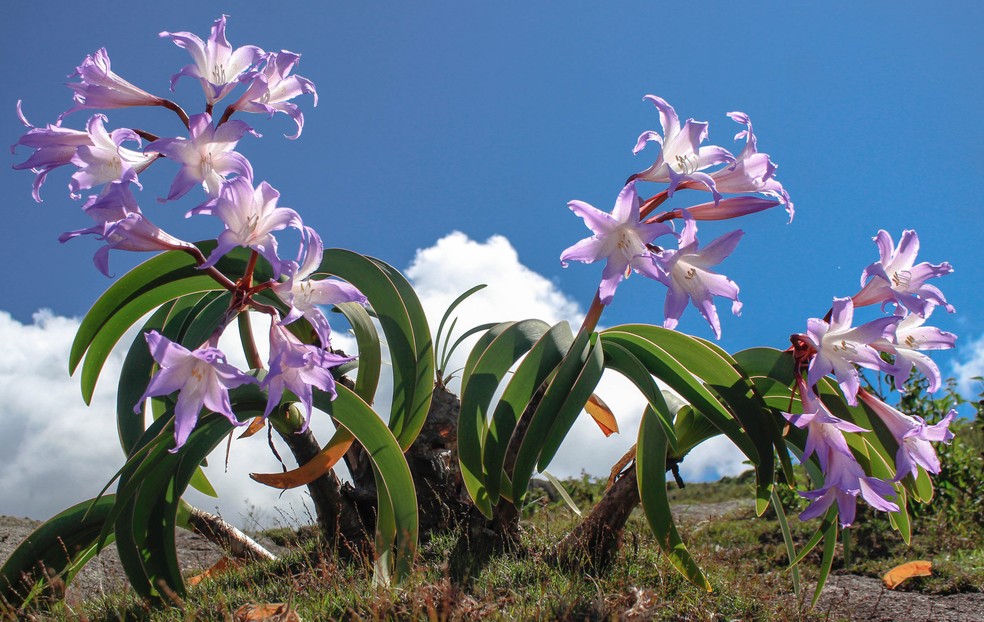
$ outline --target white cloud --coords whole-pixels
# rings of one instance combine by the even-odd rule
[[[952,367],[952,376],[958,380],[958,392],[967,399],[974,399],[984,388],[982,381],[974,377],[984,377],[984,334],[976,339],[960,344],[957,351],[957,360]]]
[[[126,347],[110,355],[90,408],[82,402],[77,379],[67,375],[67,355],[80,321],[41,311],[26,325],[0,310],[0,341],[6,348],[0,366],[0,513],[45,518],[75,503],[96,495],[124,462],[118,443],[115,419],[115,385]],[[434,329],[449,304],[461,293],[481,282],[489,285],[457,308],[457,333],[484,322],[537,318],[553,323],[566,319],[576,328],[584,311],[547,279],[524,266],[508,240],[496,235],[481,243],[455,232],[419,252],[406,272],[413,283]],[[248,472],[275,472],[282,468],[268,447],[265,433],[232,443],[227,472],[225,468],[225,442],[210,457],[206,473],[220,494],[218,500],[190,491],[189,501],[241,525],[254,516],[264,522],[309,521],[314,515],[303,489],[283,493],[257,484],[248,478]],[[582,471],[603,476],[634,442],[644,402],[632,385],[617,374],[606,374],[597,391],[617,415],[622,432],[606,439],[590,417],[580,417],[548,470],[560,477],[577,475]],[[707,443],[690,454],[680,468],[686,481],[699,481],[742,471],[740,452],[722,438]],[[333,433],[326,417],[315,414],[311,425],[322,443]],[[234,335],[219,344],[235,364],[245,365]],[[348,352],[354,352],[354,340],[338,329],[332,340]],[[385,369],[377,406],[383,412],[391,383]],[[449,369],[461,367],[469,351],[466,343],[456,354]],[[257,335],[266,335],[268,321],[259,317],[254,324]],[[294,465],[288,451],[276,438],[278,449],[290,468]]]

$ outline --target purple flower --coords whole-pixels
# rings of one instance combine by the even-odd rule
[[[889,233],[881,229],[874,239],[879,250],[880,259],[866,268],[861,277],[862,290],[854,296],[854,306],[893,303],[925,317],[934,305],[939,305],[952,313],[955,309],[947,303],[941,291],[934,286],[926,283],[928,279],[949,274],[954,270],[947,261],[935,266],[926,262],[913,265],[919,249],[919,238],[914,230],[905,230],[897,247],[893,247],[893,241]]]
[[[254,75],[249,87],[231,108],[250,113],[266,113],[271,117],[278,112],[286,113],[297,125],[297,133],[287,138],[294,139],[299,137],[302,131],[304,122],[303,114],[298,106],[288,101],[302,94],[312,94],[314,98],[314,105],[317,106],[317,94],[314,84],[309,80],[300,76],[289,75],[301,56],[287,51],[266,54],[264,68]]]
[[[935,306],[930,304],[925,318],[913,313],[904,317],[897,326],[893,340],[880,339],[870,344],[876,349],[893,355],[896,369],[894,376],[896,389],[902,390],[903,385],[910,375],[913,366],[929,380],[928,392],[933,392],[940,387],[942,380],[939,369],[932,359],[918,351],[954,348],[956,335],[943,331],[938,328],[923,325]]]
[[[859,494],[870,505],[878,510],[886,512],[899,512],[899,506],[886,498],[895,496],[895,490],[890,484],[878,478],[867,476],[855,459],[846,457],[838,452],[831,452],[823,487],[816,490],[800,493],[805,498],[809,499],[813,502],[799,515],[800,519],[806,521],[823,515],[836,500],[838,506],[839,522],[842,527],[850,526],[854,521],[856,514],[856,502]]]
[[[901,318],[894,316],[879,318],[857,327],[851,327],[854,307],[850,298],[834,298],[830,322],[815,318],[809,319],[807,333],[802,337],[816,349],[816,353],[809,365],[807,383],[811,388],[826,374],[833,372],[849,404],[856,405],[856,396],[859,386],[859,374],[856,365],[892,374],[896,372],[896,368],[882,360],[878,353],[871,345],[875,341],[883,339],[891,341],[896,327]]]
[[[803,460],[815,453],[824,473],[824,486],[819,489],[799,494],[814,501],[800,516],[800,520],[808,520],[823,515],[833,503],[837,501],[841,525],[845,527],[853,523],[856,512],[856,497],[860,494],[870,505],[882,511],[898,511],[898,506],[885,498],[896,494],[891,485],[877,478],[867,476],[852,454],[844,436],[844,432],[865,432],[866,430],[831,414],[824,404],[801,380],[797,385],[803,406],[803,414],[782,413],[792,424],[807,429],[807,442],[804,448]]]
[[[198,420],[199,414],[203,407],[227,417],[233,425],[243,425],[232,411],[228,390],[246,384],[256,384],[257,380],[227,363],[225,355],[217,348],[207,344],[193,351],[189,350],[154,331],[144,334],[152,356],[161,368],[152,378],[146,390],[133,411],[140,413],[143,402],[149,397],[167,395],[179,391],[175,408],[175,435],[176,447],[170,451],[175,452],[185,443]]]
[[[665,250],[653,260],[660,269],[657,278],[668,287],[664,308],[664,327],[674,329],[689,300],[708,322],[717,338],[721,335],[720,322],[712,297],[719,296],[732,300],[732,312],[739,316],[742,304],[738,301],[739,288],[732,280],[707,269],[718,264],[733,252],[743,234],[741,230],[732,231],[714,240],[702,249],[698,248],[696,221],[684,210],[685,224],[677,250]]]
[[[934,425],[929,425],[920,417],[907,416],[866,392],[862,390],[859,394],[861,399],[881,420],[893,435],[899,446],[896,456],[896,476],[893,481],[898,481],[911,474],[913,478],[918,477],[918,467],[923,467],[928,473],[939,474],[941,467],[939,459],[930,442],[941,442],[950,443],[954,436],[948,427],[958,412],[951,409],[942,421]]]
[[[783,413],[784,417],[796,427],[807,430],[807,440],[802,457],[803,461],[815,453],[822,469],[827,471],[831,452],[837,452],[853,460],[853,456],[842,432],[858,433],[869,431],[854,424],[839,418],[832,414],[815,393],[801,380],[796,384],[803,407],[803,414]]]
[[[212,26],[210,38],[205,43],[195,34],[188,32],[160,32],[159,37],[168,37],[179,47],[186,49],[192,57],[193,63],[182,68],[171,80],[172,92],[178,79],[183,76],[197,78],[201,83],[209,106],[213,105],[233,90],[249,69],[261,59],[264,50],[250,44],[234,50],[225,37],[226,15],[222,15]]]
[[[87,56],[71,77],[80,77],[80,83],[71,83],[67,85],[75,91],[74,98],[76,105],[61,115],[63,117],[78,110],[95,108],[106,109],[139,106],[157,106],[165,102],[162,98],[152,95],[123,79],[111,70],[110,60],[105,48],[101,48],[93,55]]]
[[[94,219],[97,224],[89,228],[66,232],[59,237],[59,241],[63,243],[81,235],[94,235],[107,243],[94,254],[94,265],[107,277],[111,276],[108,264],[108,256],[111,249],[134,251],[180,250],[186,248],[194,248],[191,244],[172,237],[147,220],[141,212],[127,182],[115,182],[107,185],[100,195],[91,197],[83,207],[84,212]]]
[[[610,303],[620,282],[633,270],[650,278],[659,279],[659,274],[652,260],[652,253],[647,245],[659,236],[673,233],[671,228],[661,223],[640,223],[640,204],[634,182],[629,182],[620,193],[611,214],[605,213],[582,201],[572,201],[567,205],[578,216],[583,219],[587,227],[595,233],[592,237],[584,239],[563,251],[560,258],[562,266],[566,267],[569,260],[591,263],[603,259],[607,260],[598,291],[601,302],[606,305]]]
[[[637,153],[643,149],[650,140],[661,144],[661,151],[655,163],[644,171],[634,175],[629,179],[656,182],[669,182],[667,192],[670,197],[679,185],[688,180],[702,185],[712,192],[716,203],[722,198],[713,178],[709,175],[700,171],[720,163],[735,163],[735,158],[726,150],[717,146],[699,146],[707,137],[707,123],[688,119],[681,128],[676,111],[665,100],[654,95],[646,95],[643,99],[653,103],[659,111],[663,135],[653,130],[642,133],[632,153]]]
[[[211,116],[207,112],[190,117],[190,138],[162,138],[148,145],[146,151],[155,151],[179,163],[182,167],[172,184],[166,200],[177,200],[197,184],[202,184],[209,198],[218,196],[226,176],[235,174],[245,178],[251,182],[253,173],[251,165],[245,157],[233,150],[240,139],[247,133],[256,134],[248,125],[239,121],[229,121],[216,128],[212,126]]]
[[[774,198],[786,206],[791,222],[794,214],[794,207],[787,192],[774,176],[777,166],[771,162],[768,154],[757,152],[757,140],[753,132],[750,118],[742,112],[731,112],[727,115],[738,123],[744,124],[747,128],[735,135],[735,140],[746,139],[745,146],[733,164],[710,173],[718,191],[722,193],[760,193]]]
[[[15,153],[17,146],[25,146],[35,150],[27,160],[12,167],[16,170],[32,170],[37,174],[33,186],[32,195],[37,202],[42,202],[40,195],[40,188],[43,184],[47,175],[51,170],[71,163],[76,154],[77,149],[81,146],[92,145],[92,140],[88,132],[61,127],[59,123],[50,124],[43,128],[34,127],[26,118],[23,113],[20,99],[17,103],[17,114],[21,121],[29,130],[18,139],[17,143],[11,146],[11,152]]]
[[[306,418],[301,433],[308,428],[312,412],[313,386],[327,393],[334,399],[336,395],[335,382],[330,369],[355,359],[333,354],[322,348],[316,346],[303,344],[277,322],[272,322],[270,334],[270,354],[269,371],[260,386],[268,392],[268,401],[263,417],[268,416],[281,400],[284,389],[288,389],[296,395],[305,408]]]
[[[266,259],[273,267],[275,278],[279,277],[282,271],[282,263],[277,253],[277,242],[272,233],[290,226],[299,230],[303,227],[300,217],[293,209],[275,206],[281,194],[266,182],[261,182],[255,190],[250,180],[244,177],[238,177],[225,183],[219,197],[195,209],[191,213],[215,215],[227,226],[218,238],[218,244],[201,268],[213,266],[219,259],[235,247],[240,246],[253,249]]]
[[[315,330],[323,347],[329,347],[331,330],[328,320],[319,307],[351,302],[366,303],[367,299],[358,289],[347,283],[333,279],[325,279],[317,280],[308,278],[320,267],[323,255],[323,246],[321,238],[313,229],[305,227],[305,236],[308,242],[304,248],[303,263],[298,256],[298,262],[286,262],[284,272],[288,277],[286,281],[274,284],[271,289],[290,307],[290,313],[282,320],[281,325],[287,325],[302,317],[306,318]]]
[[[75,197],[80,190],[115,181],[131,182],[140,187],[137,175],[148,167],[160,155],[156,153],[145,153],[123,148],[122,143],[128,141],[142,142],[139,137],[133,130],[122,128],[108,133],[103,125],[107,119],[103,114],[97,114],[90,118],[87,127],[90,144],[80,145],[70,162],[80,168],[72,177],[69,187]]]

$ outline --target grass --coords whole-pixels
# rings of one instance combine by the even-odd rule
[[[553,546],[578,520],[562,503],[542,506],[524,521],[523,552],[496,556],[478,575],[458,584],[448,578],[455,538],[451,533],[437,537],[422,547],[415,572],[402,589],[374,589],[367,563],[342,563],[322,553],[311,538],[295,540],[293,551],[276,561],[240,567],[189,589],[188,600],[171,608],[151,609],[128,593],[113,593],[73,608],[60,603],[44,620],[151,620],[156,621],[229,620],[240,606],[251,603],[287,603],[305,620],[364,619],[481,620],[522,619],[593,620],[626,619],[713,620],[832,620],[825,611],[805,611],[794,599],[784,546],[774,514],[756,518],[750,505],[738,504],[730,514],[709,520],[681,517],[681,534],[714,586],[713,593],[703,593],[684,581],[660,553],[641,514],[632,515],[619,557],[611,567],[595,576],[566,571],[553,565]],[[834,571],[878,576],[904,560],[928,559],[934,562],[934,577],[911,579],[900,588],[941,594],[965,591],[984,591],[984,526],[965,526],[972,534],[959,530],[933,531],[938,522],[925,517],[918,523],[909,549],[883,518],[866,513],[852,532],[850,569],[846,569],[840,553]],[[751,499],[752,482],[745,476],[708,484],[693,484],[669,494],[677,505]],[[578,504],[599,496],[604,483],[585,478],[568,483]],[[792,520],[796,541],[806,542],[815,526]],[[815,550],[801,567],[805,582],[811,581],[820,553]],[[288,543],[294,534],[281,531],[272,535]]]

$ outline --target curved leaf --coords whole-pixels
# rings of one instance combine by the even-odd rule
[[[342,249],[329,249],[324,251],[323,260],[316,273],[337,276],[356,286],[368,299],[384,332],[390,352],[394,384],[392,406],[389,425],[404,451],[410,446],[422,427],[429,409],[435,376],[435,360],[429,327],[422,307],[412,287],[399,272],[384,262]]]
[[[541,336],[525,356],[499,399],[485,435],[482,458],[486,489],[491,505],[498,502],[504,462],[516,426],[537,390],[560,363],[573,342],[574,337],[567,322],[560,322],[552,327]]]
[[[0,603],[4,602],[17,609],[29,603],[44,584],[56,576],[68,584],[77,572],[93,555],[106,519],[115,502],[113,494],[98,498],[82,502],[63,511],[42,524],[15,549],[0,568]]]
[[[666,463],[668,444],[661,421],[662,417],[653,410],[651,406],[647,406],[640,425],[636,459],[637,479],[642,506],[648,521],[660,547],[680,573],[695,585],[708,591],[712,591],[711,585],[690,554],[678,533],[673,521],[666,490]]]
[[[463,480],[470,495],[478,508],[491,519],[492,505],[486,487],[483,466],[483,455],[487,434],[487,417],[492,399],[503,378],[515,362],[530,350],[550,327],[540,320],[525,320],[499,326],[484,335],[470,354],[466,370],[462,377],[462,392],[458,433],[458,457]]]
[[[515,505],[521,505],[526,493],[546,438],[559,412],[564,408],[565,404],[587,363],[591,337],[590,333],[579,331],[544,392],[543,396],[534,411],[522,440],[513,469],[512,478],[512,498]],[[586,401],[591,392],[589,391],[582,402]]]

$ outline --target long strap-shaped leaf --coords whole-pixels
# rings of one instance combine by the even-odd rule
[[[689,553],[678,532],[673,521],[666,490],[666,481],[665,477],[668,443],[659,415],[648,405],[640,425],[637,447],[636,464],[638,484],[641,502],[647,519],[660,547],[677,570],[692,583],[708,591],[712,589],[709,582]]]
[[[528,352],[500,397],[485,436],[483,456],[485,483],[491,504],[498,503],[506,454],[516,426],[537,390],[560,363],[573,342],[574,337],[567,322],[560,322],[549,329]]]
[[[753,454],[746,453],[755,466],[757,479],[756,508],[758,515],[763,514],[770,502],[775,468],[773,439],[781,439],[781,434],[761,400],[755,393],[751,380],[738,371],[738,363],[716,345],[678,332],[651,325],[627,325],[617,327],[613,330],[635,334],[655,344],[716,392],[717,396],[727,404],[730,411],[739,422],[755,449]]]
[[[662,426],[669,445],[669,450],[678,456],[677,440],[674,426],[673,415],[669,410],[661,391],[647,368],[630,352],[613,341],[605,340],[605,334],[601,335],[604,351],[606,368],[619,372],[633,383],[646,398],[647,402],[660,416],[659,422]]]
[[[81,323],[70,353],[69,369],[72,374],[85,355],[81,384],[84,400],[88,403],[105,360],[120,337],[141,317],[167,302],[188,294],[218,290],[222,287],[209,276],[198,270],[189,256],[178,251],[169,251],[144,262],[119,279],[96,301]],[[229,253],[216,264],[216,268],[225,274],[238,276],[244,272],[249,255],[248,249],[238,248]],[[269,270],[261,264],[254,273],[257,280],[270,279]],[[199,244],[205,253],[214,246],[214,241]]]
[[[353,284],[369,299],[385,335],[390,352],[394,382],[392,406],[389,425],[404,451],[410,446],[424,424],[430,405],[435,374],[435,358],[430,331],[423,308],[411,286],[399,272],[382,261],[342,249],[329,249],[324,251],[323,260],[316,273],[338,276]]]
[[[625,332],[615,329],[608,329],[603,333],[606,340],[614,341],[626,349],[643,362],[652,374],[667,384],[706,417],[734,443],[756,465],[760,460],[756,446],[739,424],[730,411],[697,377],[672,356],[651,340],[637,334]]]
[[[484,445],[487,435],[487,419],[491,401],[503,378],[516,361],[531,350],[549,328],[548,324],[539,320],[526,320],[499,326],[484,335],[473,349],[462,377],[462,393],[458,431],[459,463],[466,488],[479,510],[488,517],[492,518],[492,503],[486,487],[483,466]]]
[[[106,519],[115,502],[113,494],[82,502],[64,510],[41,525],[16,548],[0,569],[0,600],[15,609],[19,609],[30,602],[44,583],[56,577],[69,584],[76,571],[95,553],[95,547]]]
[[[567,409],[575,407],[576,395],[586,393],[580,401],[574,416],[581,410],[597,383],[593,372],[583,373],[588,366],[590,357],[593,365],[599,361],[603,367],[603,354],[594,350],[601,347],[596,339],[592,344],[592,335],[581,330],[575,337],[573,344],[558,367],[534,412],[521,443],[513,469],[512,480],[512,497],[514,505],[521,506],[531,478],[554,423]]]

